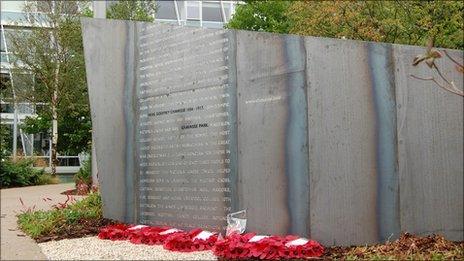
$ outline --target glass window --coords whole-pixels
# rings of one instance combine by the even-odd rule
[[[65,1],[61,2],[62,6],[61,7],[61,13],[66,14],[76,14],[78,11],[78,3],[75,1]]]
[[[200,21],[198,20],[187,20],[185,23],[185,25],[190,26],[194,26],[199,27],[200,25]]]
[[[2,12],[7,11],[22,12],[25,4],[25,1],[1,1],[1,8]]]
[[[223,4],[224,10],[224,12],[227,19],[227,21],[229,21],[231,17],[231,13],[230,12],[231,8],[229,7],[231,7],[230,3],[225,3]]]
[[[13,97],[12,91],[10,86],[10,75],[5,73],[1,73],[0,78],[0,99],[3,101],[7,101],[12,99]],[[8,104],[2,104],[2,112],[5,113],[9,113],[9,107],[6,105]]]
[[[221,7],[219,2],[203,2],[202,5],[202,20],[205,21],[211,21],[222,22],[222,20]]]
[[[198,1],[187,1],[186,3],[187,19],[192,20],[200,20],[200,11],[199,6],[200,8],[200,2]]]
[[[174,3],[173,1],[157,1],[157,9],[156,13],[155,18],[160,19],[169,19],[176,20],[177,18]]]
[[[4,43],[3,30],[0,34],[0,50],[1,52],[5,52],[5,50],[6,52]]]
[[[4,29],[4,36],[6,40],[6,47],[3,48],[6,48],[10,52],[12,51],[11,44],[12,46],[11,39],[11,35],[15,34],[16,32],[16,30],[12,29]],[[2,38],[2,40],[2,46],[4,43]],[[3,49],[1,50],[4,51]]]
[[[228,18],[229,21],[233,15],[234,15],[236,7],[240,4],[236,2],[232,2],[231,1],[230,6],[231,7],[227,6],[227,10],[226,15]]]
[[[6,29],[5,27],[4,31],[4,35],[6,39],[6,49],[8,49],[8,52],[12,52],[14,48],[12,40],[12,37],[26,37],[28,33],[32,32],[31,31],[26,29],[12,29],[10,28]]]
[[[1,14],[1,19],[2,23],[8,24],[11,23],[20,22],[24,20],[25,18],[25,13],[13,11],[3,11],[2,9]]]
[[[39,12],[43,12],[48,13],[46,12],[51,12],[52,4],[52,2],[46,1],[37,1],[37,11]]]
[[[224,26],[225,25],[221,22],[204,21],[203,20],[202,27],[209,28],[215,28],[222,29]]]

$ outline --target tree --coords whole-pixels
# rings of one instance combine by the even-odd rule
[[[150,22],[154,21],[154,16],[157,9],[156,1],[129,1],[125,0],[123,1],[118,1],[117,3],[111,4],[107,10],[107,14],[106,17],[110,19],[119,19],[126,20],[143,21]]]
[[[288,8],[288,14],[294,25],[290,31],[292,33],[306,35],[341,38],[415,45],[426,45],[429,38],[434,36],[436,45],[440,47],[463,49],[464,45],[463,39],[464,35],[463,22],[464,2],[460,1],[397,1],[296,1]]]
[[[248,0],[242,5],[237,6],[235,14],[226,26],[226,28],[250,30],[255,31],[262,31],[280,33],[288,33],[292,25],[292,23],[287,14],[287,10],[292,2],[288,1],[270,1]]]
[[[251,0],[242,5],[238,6],[235,14],[226,27],[228,28],[304,35],[326,37],[405,44],[418,45],[426,45],[429,38],[434,36],[436,46],[440,47],[464,49],[464,39],[463,22],[464,2],[460,1],[322,1],[261,1]]]
[[[8,155],[10,155],[10,148],[12,136],[9,129],[8,129],[7,125],[3,124],[1,124],[0,127],[0,161],[1,161],[3,165],[3,162],[8,159]]]
[[[15,58],[15,69],[12,75],[22,83],[20,88],[14,87],[18,97],[33,103],[46,103],[40,113],[45,117],[50,118],[52,123],[51,140],[51,157],[52,175],[56,175],[58,135],[58,123],[60,115],[66,115],[69,107],[78,106],[88,107],[84,62],[78,8],[79,2],[71,1],[32,1],[25,4],[25,16],[22,22],[32,26],[30,30],[16,30],[8,35],[11,43],[11,50]],[[31,74],[35,77],[25,77]],[[42,13],[36,13],[38,9]],[[25,88],[29,85],[33,88]]]
[[[27,133],[34,133],[45,132],[50,134],[52,141],[51,161],[52,175],[56,175],[57,152],[62,153],[78,154],[83,151],[88,151],[91,140],[91,122],[85,71],[83,45],[80,24],[80,16],[92,16],[89,6],[90,1],[29,1],[25,7],[24,13],[26,14],[22,22],[30,25],[31,29],[16,31],[8,34],[11,45],[11,50],[15,58],[15,68],[13,72],[15,80],[15,90],[19,99],[25,100],[34,104],[43,103],[47,104],[37,111],[38,117],[26,119],[23,129]],[[119,1],[111,5],[107,11],[108,18],[147,21],[153,21],[156,5],[154,1]],[[58,143],[58,128],[62,137]],[[42,13],[36,13],[37,9]]]

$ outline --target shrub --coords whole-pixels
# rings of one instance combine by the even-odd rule
[[[74,182],[75,182],[78,195],[84,195],[88,193],[89,192],[92,185],[91,163],[91,157],[88,158],[88,159],[84,161],[82,166],[79,170],[74,176]]]
[[[76,184],[80,183],[84,183],[90,186],[92,185],[91,163],[91,157],[88,157],[90,158],[84,161],[82,166],[79,170],[74,176],[74,180],[76,183]]]
[[[48,173],[43,173],[45,174],[40,175],[38,180],[36,184],[34,185],[38,185],[55,184],[59,184],[60,182],[60,180],[58,176],[54,176]]]
[[[70,230],[77,230],[85,227],[86,225],[85,221],[96,220],[102,219],[102,203],[100,193],[90,193],[87,197],[79,201],[75,201],[69,196],[66,202],[53,205],[54,209],[46,211],[41,210],[37,211],[33,211],[29,209],[18,215],[18,227],[28,235],[35,239],[52,235],[63,234]]]
[[[44,176],[44,169],[38,170],[32,167],[33,159],[20,159],[15,162],[7,159],[3,158],[2,163],[0,167],[0,175],[1,181],[0,186],[1,188],[10,187],[19,187],[24,186],[44,184],[48,184],[52,181],[51,177]]]

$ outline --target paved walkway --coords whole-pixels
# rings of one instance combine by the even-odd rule
[[[29,237],[25,235],[22,231],[17,228],[16,221],[16,216],[23,208],[18,198],[22,199],[26,207],[31,207],[35,205],[37,209],[49,209],[52,205],[66,200],[66,196],[59,194],[64,191],[73,188],[75,184],[69,183],[65,184],[35,186],[19,188],[3,189],[0,190],[1,196],[1,216],[0,220],[1,224],[1,260],[46,260],[45,256],[41,251],[38,245]],[[46,197],[51,198],[53,201],[44,202],[42,199]]]

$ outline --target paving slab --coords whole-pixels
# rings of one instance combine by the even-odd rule
[[[50,209],[52,205],[66,200],[67,196],[59,193],[74,188],[74,183],[67,183],[63,184],[34,186],[18,188],[0,189],[1,201],[1,216],[0,220],[1,226],[1,260],[47,260],[46,256],[42,253],[40,248],[35,241],[23,233],[17,226],[17,220],[16,215],[26,208],[35,206],[36,210],[40,209],[45,210]],[[51,201],[45,202],[42,198],[50,198]],[[23,202],[24,206],[21,204],[20,197]]]

